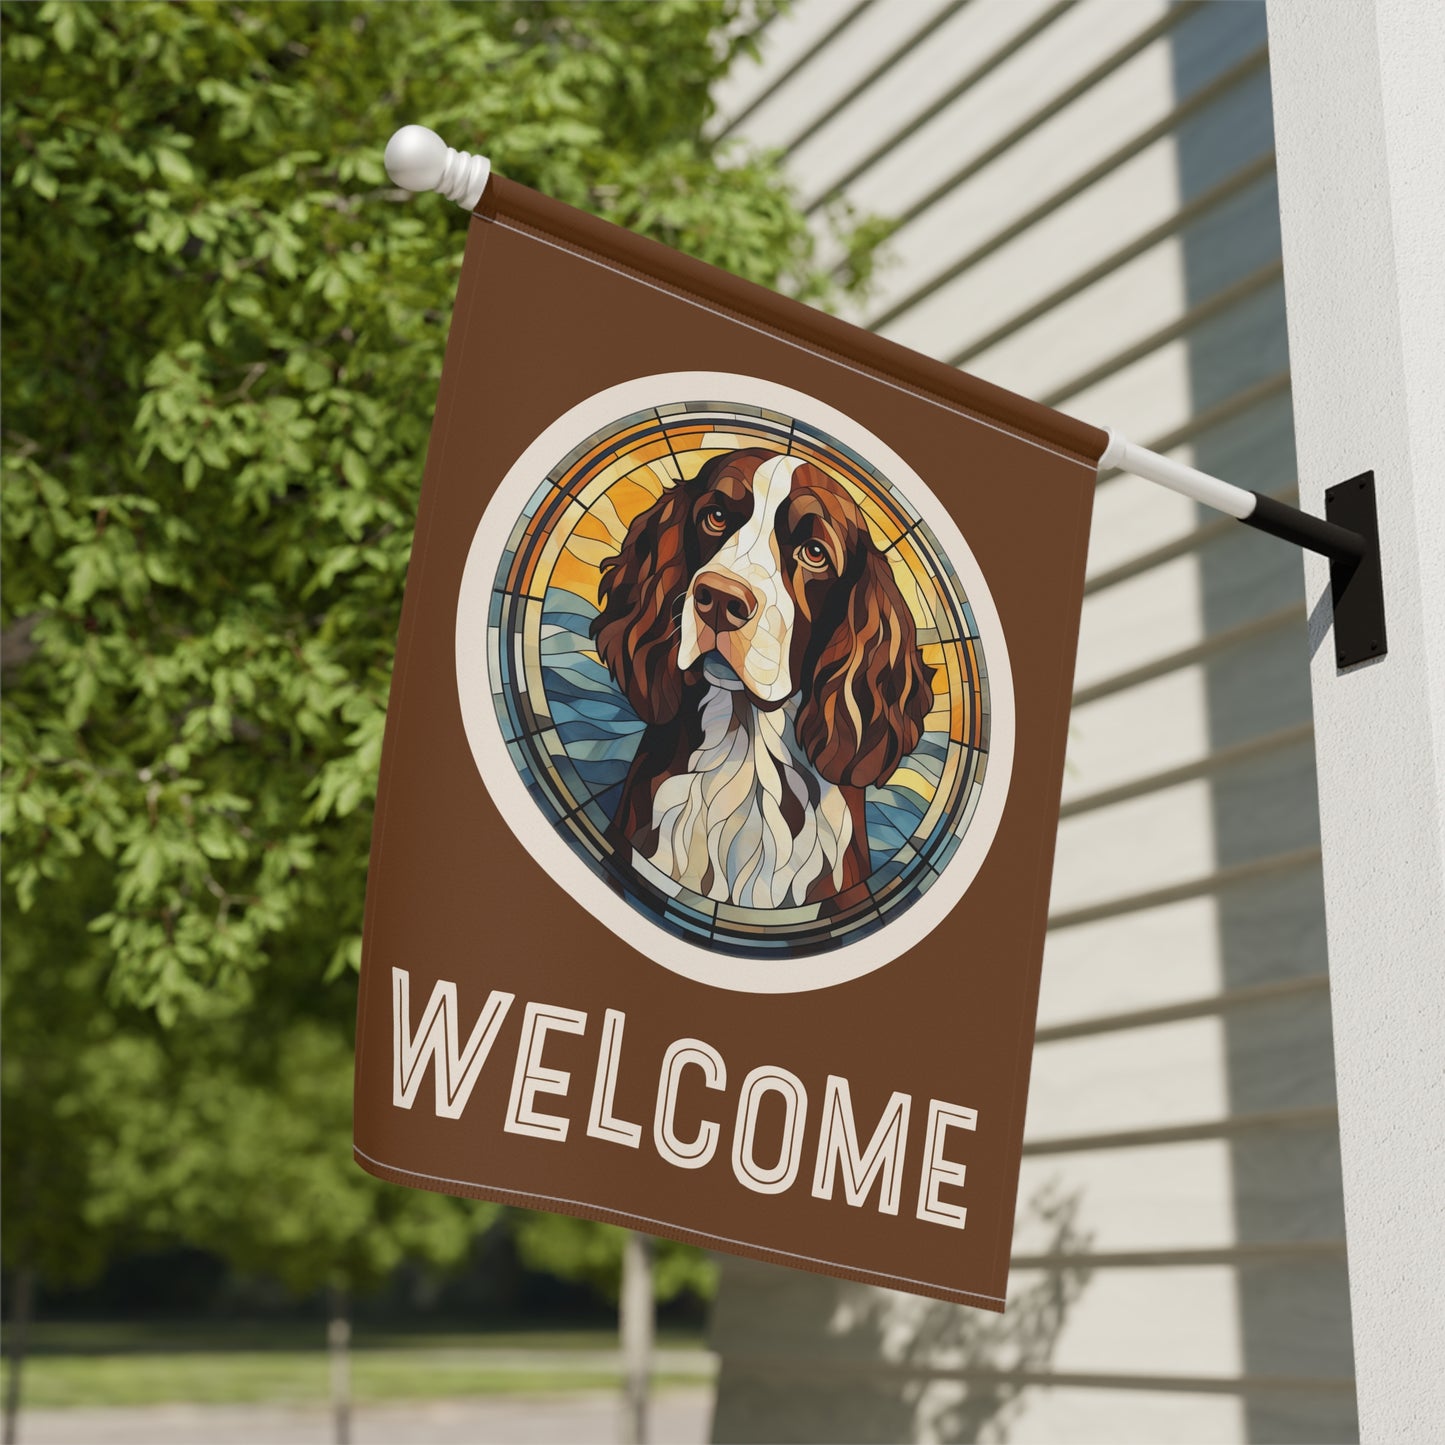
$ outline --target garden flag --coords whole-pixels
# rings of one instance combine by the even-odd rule
[[[584,1216],[755,1258],[1000,1311],[1004,1300],[1090,513],[1104,433],[494,176],[472,217],[424,481],[393,680],[371,858],[358,1028],[355,1151],[365,1169],[397,1183]]]

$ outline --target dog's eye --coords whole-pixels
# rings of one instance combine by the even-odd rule
[[[704,531],[713,536],[721,536],[726,530],[728,517],[725,509],[719,506],[712,506],[703,512],[701,518],[701,524]]]
[[[816,540],[810,540],[803,543],[798,549],[796,554],[803,565],[811,570],[819,571],[827,568],[829,560],[825,546]]]

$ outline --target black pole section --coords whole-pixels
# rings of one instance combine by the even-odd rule
[[[1388,652],[1379,532],[1373,472],[1366,472],[1325,490],[1325,519],[1309,515],[1256,492],[1256,510],[1242,521],[1252,527],[1330,559],[1332,614],[1336,661],[1340,669],[1380,659]]]
[[[1245,524],[1322,555],[1338,563],[1356,564],[1366,554],[1367,540],[1362,534],[1293,508],[1266,495],[1255,492],[1256,506],[1252,514],[1243,520]]]

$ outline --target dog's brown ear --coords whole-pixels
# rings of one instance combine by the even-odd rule
[[[684,678],[677,665],[679,642],[679,606],[691,576],[687,547],[688,496],[680,487],[667,491],[631,523],[619,554],[603,563],[599,587],[600,613],[590,628],[602,660],[640,718],[647,723],[665,723],[675,718],[682,701]]]
[[[924,662],[917,643],[916,627],[883,556],[870,548],[848,595],[843,615],[813,665],[796,723],[796,737],[821,776],[838,785],[863,787],[885,783],[905,756],[917,746],[932,699],[933,668]]]

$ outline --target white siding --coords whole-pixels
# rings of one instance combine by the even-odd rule
[[[728,1259],[713,1329],[722,1360],[716,1440],[1327,1441],[1356,1438],[1300,560],[1292,550],[1133,478],[1105,477],[1098,488],[1028,1121],[1009,1311],[1003,1318]],[[784,147],[802,195],[820,203],[838,189],[860,208],[904,219],[877,293],[852,316],[903,342],[1260,490],[1289,495],[1294,475],[1263,4],[1148,0],[971,0],[966,4],[801,0],[765,32],[762,59],[728,80],[721,123],[754,142]]]

